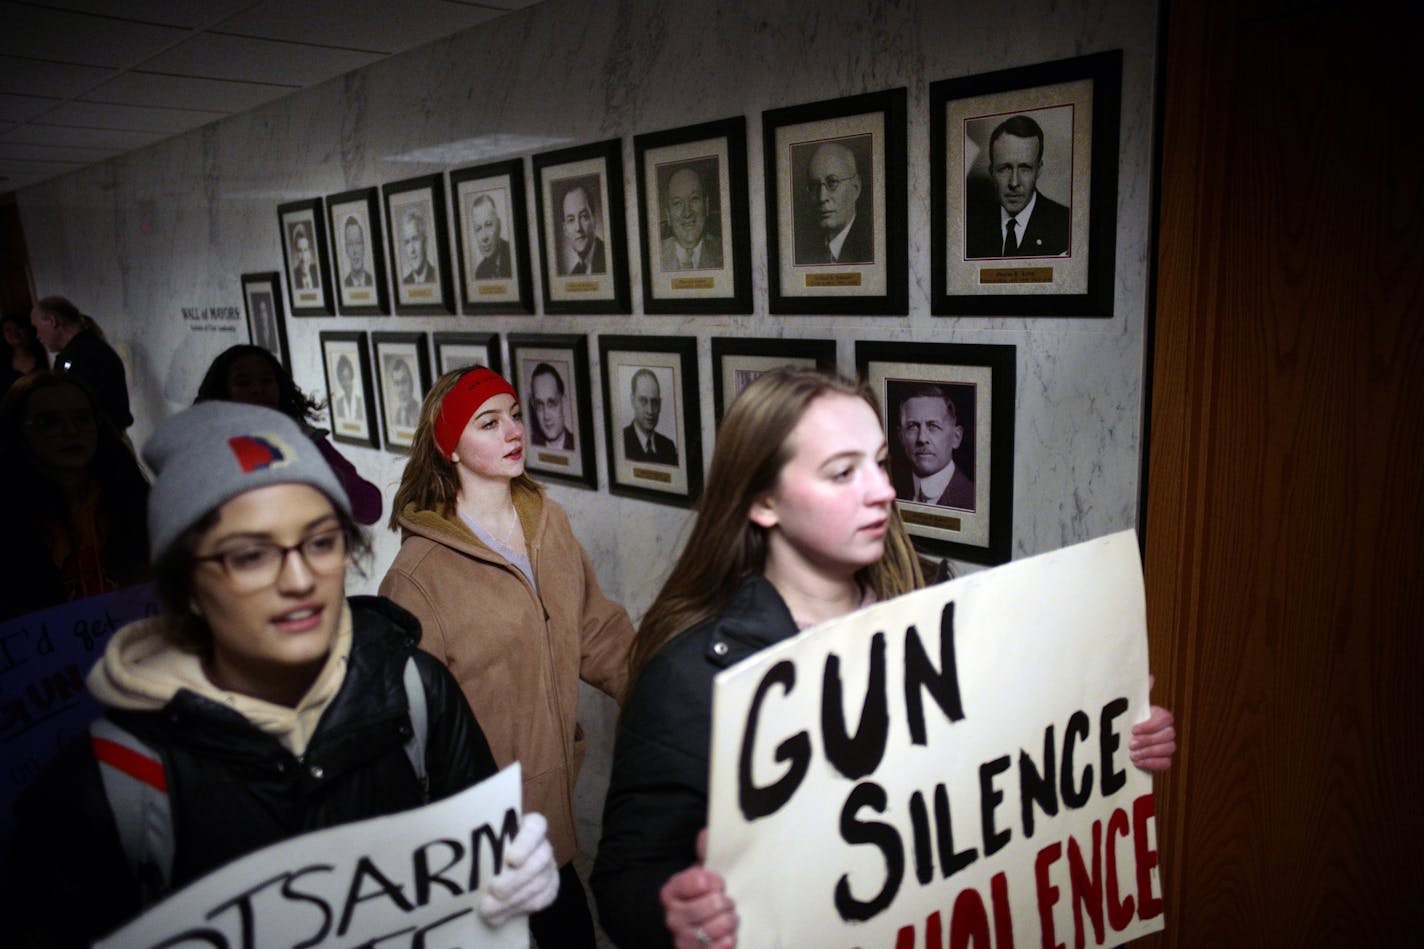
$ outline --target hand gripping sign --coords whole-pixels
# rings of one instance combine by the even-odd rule
[[[1144,593],[1135,535],[1129,531],[975,574],[888,601],[807,631],[720,674],[715,683],[707,865],[722,873],[741,918],[738,946],[1012,947],[1117,945],[1163,927],[1150,778],[1128,761],[1129,729],[1149,716]]]

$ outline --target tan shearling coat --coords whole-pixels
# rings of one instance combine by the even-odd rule
[[[545,814],[557,862],[562,866],[572,859],[577,849],[572,793],[587,742],[576,716],[580,678],[621,702],[627,683],[627,658],[635,630],[625,610],[602,594],[591,561],[575,537],[565,511],[539,488],[517,481],[511,484],[539,594],[518,569],[483,543],[458,518],[407,508],[399,517],[404,541],[379,591],[418,617],[423,631],[420,646],[443,661],[463,689],[500,767],[521,761],[524,808]]]

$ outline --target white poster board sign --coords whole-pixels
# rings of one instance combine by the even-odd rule
[[[1149,716],[1144,590],[1135,534],[1124,532],[909,594],[804,632],[722,673],[715,682],[707,865],[723,874],[741,919],[738,947],[973,947],[1114,946],[1164,927],[1150,777],[1128,760],[1129,727]]]
[[[457,795],[411,811],[309,833],[247,855],[184,888],[100,943],[98,947],[230,947],[320,945],[326,947],[482,946],[497,949],[528,949],[527,916],[515,916],[497,929],[486,927],[474,908],[484,886],[502,869],[504,848],[514,839],[520,818],[521,780],[517,763]]]

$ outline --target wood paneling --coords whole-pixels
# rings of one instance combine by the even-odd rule
[[[1184,744],[1177,763],[1158,789],[1168,932],[1153,943],[1188,946],[1392,946],[1419,928],[1411,903],[1421,890],[1420,735],[1424,733],[1423,624],[1424,425],[1419,384],[1424,363],[1424,246],[1416,232],[1424,217],[1420,116],[1410,34],[1356,4],[1259,5],[1172,0],[1168,17],[1145,563],[1156,699],[1176,709]]]

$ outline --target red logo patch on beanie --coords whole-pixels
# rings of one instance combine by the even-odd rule
[[[286,456],[275,441],[261,436],[249,435],[247,436],[235,436],[228,439],[229,446],[243,472],[249,473],[286,462]]]

